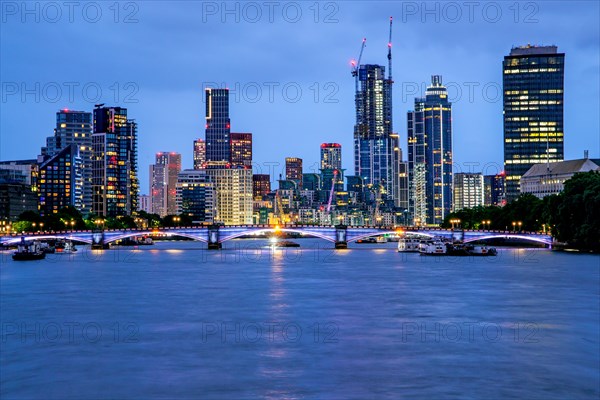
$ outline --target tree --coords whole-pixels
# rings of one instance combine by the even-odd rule
[[[565,182],[560,204],[552,204],[558,212],[555,220],[553,234],[558,241],[564,242],[576,248],[585,250],[600,251],[600,172],[591,171],[583,173],[577,173],[570,179]]]

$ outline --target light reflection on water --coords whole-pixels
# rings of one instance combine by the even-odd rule
[[[502,250],[495,258],[423,257],[395,252],[395,243],[354,245],[348,250],[333,251],[331,242],[299,238],[302,248],[271,249],[264,240],[241,240],[226,243],[224,251],[206,251],[204,243],[178,242],[91,252],[83,246],[75,256],[50,256],[42,262],[14,263],[8,254],[0,254],[0,303],[2,330],[0,361],[1,398],[256,398],[508,398],[599,398],[600,257],[589,255],[556,254],[545,250]]]

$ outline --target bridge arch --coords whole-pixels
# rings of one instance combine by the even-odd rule
[[[464,243],[479,241],[483,241],[501,238],[510,239],[514,239],[534,242],[544,244],[548,246],[552,245],[552,238],[535,237],[523,235],[518,235],[504,234],[502,235],[495,235],[477,236],[469,238],[464,240]]]
[[[348,239],[348,242],[351,242],[375,236],[379,236],[387,234],[397,234],[397,231],[378,231],[376,232],[372,232],[366,233],[356,236],[354,236]],[[421,236],[431,238],[435,236],[427,233],[416,232],[408,231],[410,232],[405,232],[400,236],[411,236],[409,235],[417,236]]]
[[[260,228],[258,229],[249,229],[241,232],[237,232],[220,238],[219,242],[222,243],[226,241],[245,236],[252,234],[260,234],[270,232],[285,232],[296,233],[300,234],[304,236],[310,236],[320,238],[330,242],[335,242],[335,238],[333,236],[335,233],[335,228],[330,228],[334,232],[332,236],[328,236],[327,234],[313,231],[314,230],[307,230],[288,228]]]
[[[147,235],[151,235],[155,232],[151,231],[136,231],[132,232],[129,232],[113,237],[105,235],[104,243],[111,243],[115,241],[137,236]],[[171,236],[179,236],[206,243],[207,239],[189,233],[183,232],[176,232],[162,231],[159,233],[165,233]]]
[[[89,239],[71,235],[59,234],[51,234],[47,235],[41,235],[29,236],[25,237],[25,241],[40,240],[54,239],[53,240],[63,239],[90,244],[92,243],[91,234]],[[21,242],[21,236],[16,236],[1,242],[7,244],[16,244]]]

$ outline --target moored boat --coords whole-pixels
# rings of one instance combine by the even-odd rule
[[[419,248],[421,241],[420,239],[412,237],[401,237],[403,238],[399,238],[398,243],[397,251],[400,252],[419,252]]]
[[[12,256],[13,260],[18,261],[40,260],[45,258],[46,253],[42,249],[38,241],[26,242],[23,237],[18,245],[17,250]]]

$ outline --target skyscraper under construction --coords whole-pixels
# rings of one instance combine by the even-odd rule
[[[398,136],[393,134],[392,111],[392,81],[391,25],[392,21],[390,18],[390,39],[388,45],[388,77],[385,76],[385,66],[370,64],[360,65],[360,56],[353,71],[356,81],[355,103],[356,107],[356,122],[354,130],[355,175],[361,177],[367,187],[376,192],[379,197],[390,205],[397,205],[399,196],[398,183],[398,167],[401,155],[398,144]]]

